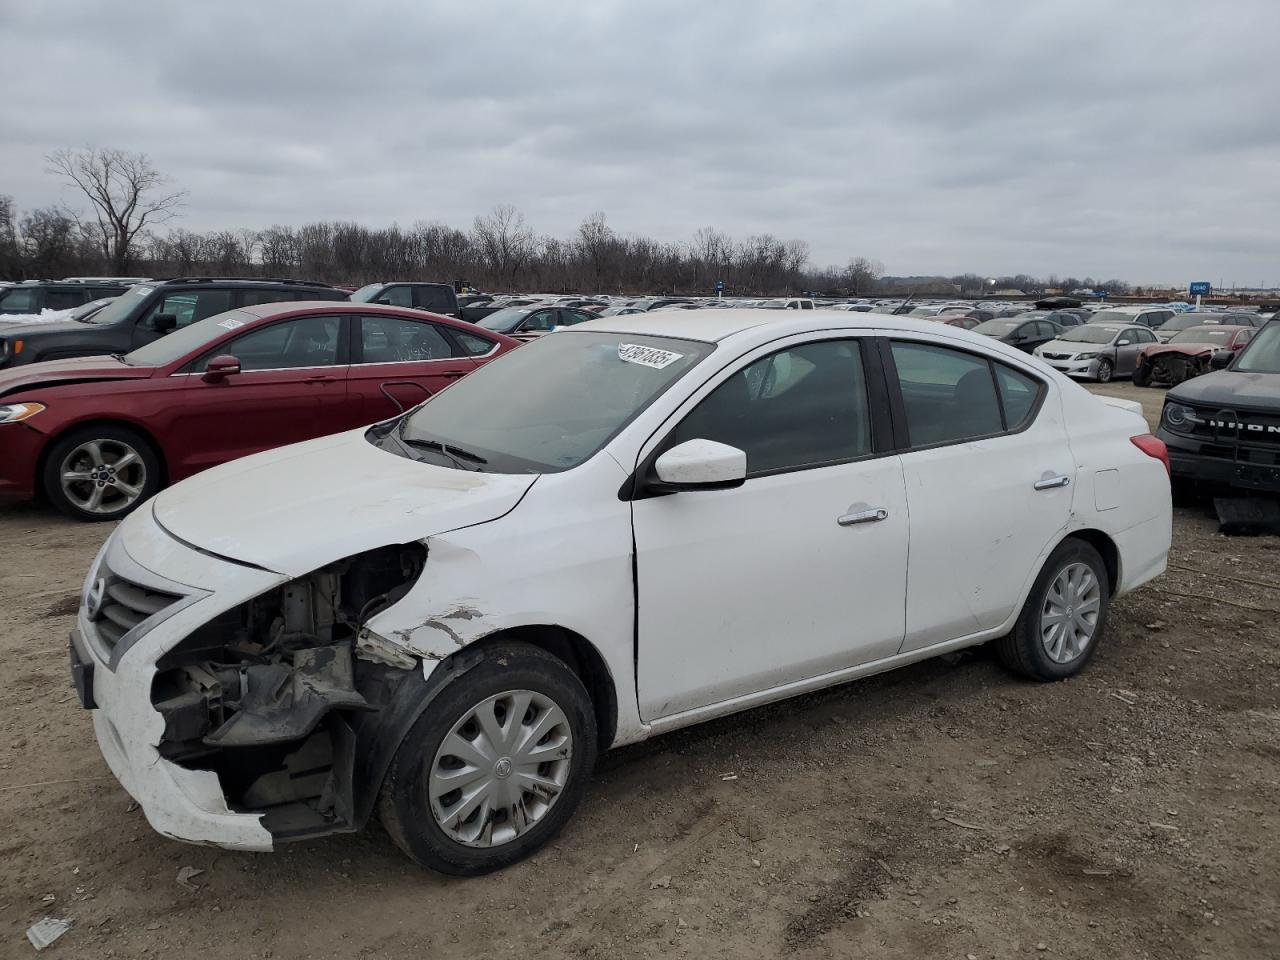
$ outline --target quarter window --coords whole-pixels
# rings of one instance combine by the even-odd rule
[[[1023,426],[1034,410],[1040,389],[1040,383],[1032,378],[1000,363],[994,364],[1007,430],[1017,430]]]
[[[452,345],[434,324],[393,317],[380,317],[366,316],[361,319],[363,363],[411,362],[450,359],[454,354]]]
[[[847,461],[873,452],[867,390],[859,341],[835,340],[804,344],[771,354],[734,373],[711,393],[677,426],[671,439],[675,444],[694,439],[715,440],[746,451],[748,476]]]
[[[494,342],[483,337],[455,329],[452,331],[455,339],[468,356],[481,356],[490,352],[495,346]]]

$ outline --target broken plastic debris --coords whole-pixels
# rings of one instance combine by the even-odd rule
[[[71,928],[72,920],[46,917],[29,927],[26,932],[27,939],[37,951],[41,951],[54,943]]]
[[[192,892],[196,892],[200,889],[199,886],[191,881],[196,877],[204,873],[204,870],[188,866],[184,866],[178,870],[176,881],[179,885]]]

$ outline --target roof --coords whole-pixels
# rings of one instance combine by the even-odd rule
[[[606,317],[575,325],[567,331],[626,333],[720,342],[738,334],[767,326],[777,336],[827,329],[845,329],[853,331],[888,330],[952,336],[962,331],[930,319],[894,315],[830,310],[825,309],[784,311],[746,308],[728,308],[715,310],[664,310]],[[986,342],[989,338],[981,337],[975,342]]]

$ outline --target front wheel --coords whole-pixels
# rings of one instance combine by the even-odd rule
[[[1133,382],[1135,386],[1141,387],[1145,387],[1149,386],[1152,380],[1151,372],[1149,367],[1145,365],[1138,366],[1133,375]]]
[[[527,644],[506,643],[487,648],[482,661],[447,684],[401,743],[383,785],[379,805],[380,818],[393,841],[415,862],[447,874],[470,876],[493,872],[525,858],[554,838],[572,816],[583,796],[596,754],[596,722],[591,701],[579,678],[560,659]]]
[[[1112,362],[1105,358],[1098,361],[1097,373],[1096,378],[1098,383],[1109,383],[1113,377],[1114,369]]]
[[[139,434],[125,427],[104,425],[71,431],[54,443],[46,459],[42,481],[44,491],[50,502],[65,514],[80,520],[105,521],[120,519],[158,491],[161,481],[160,461],[151,444]]]
[[[1041,681],[1060,680],[1078,673],[1093,656],[1103,635],[1110,596],[1108,576],[1104,562],[1095,548],[1082,540],[1069,538],[1057,547],[1047,560],[1032,588],[1012,632],[996,643],[996,652],[1006,667],[1028,678]]]

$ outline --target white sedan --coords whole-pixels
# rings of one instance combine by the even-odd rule
[[[1103,642],[1109,602],[1164,571],[1172,527],[1166,452],[1131,402],[1099,399],[1025,354],[954,327],[908,318],[820,311],[789,314],[732,309],[621,316],[584,323],[507,354],[394,420],[238,460],[176,485],[127,518],[106,543],[88,575],[72,645],[72,673],[110,767],[158,831],[171,838],[262,851],[284,840],[360,828],[376,810],[394,840],[417,862],[452,874],[478,874],[512,863],[548,842],[575,812],[599,750],[989,641],[1017,675],[1050,682],[1079,672]]]

